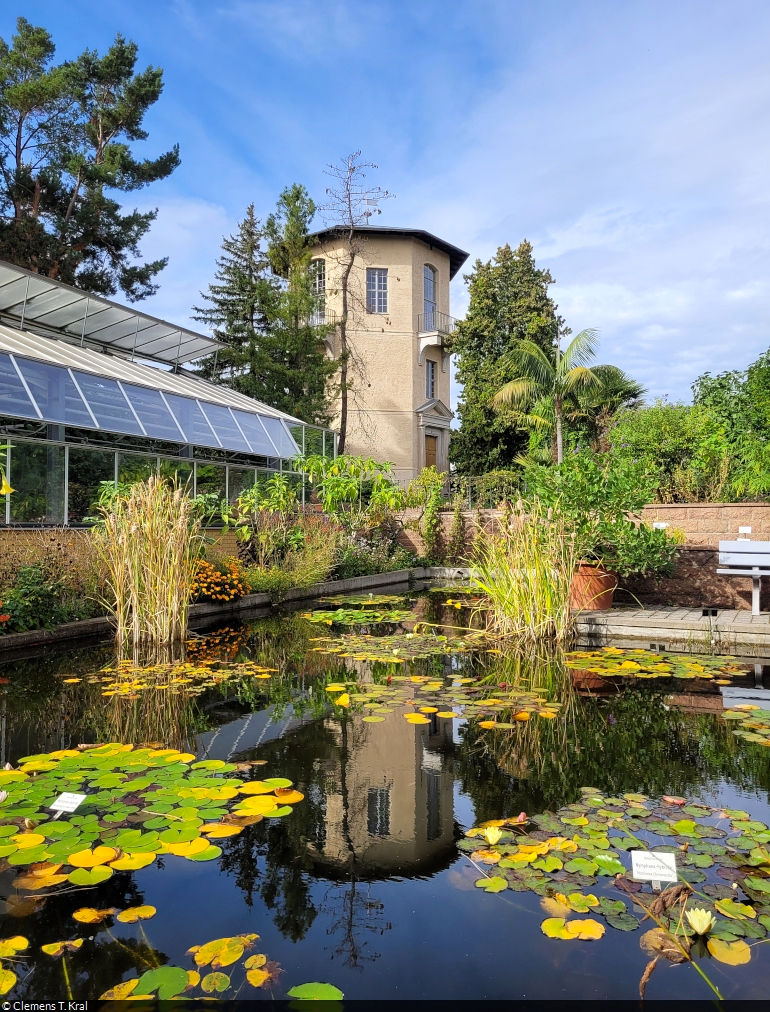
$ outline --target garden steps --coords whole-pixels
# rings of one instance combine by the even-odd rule
[[[631,608],[624,607],[602,612],[581,612],[575,621],[580,642],[590,645],[611,644],[621,646],[650,648],[653,643],[659,648],[697,652],[731,653],[740,656],[770,658],[770,613],[754,616],[747,610],[719,610],[716,616],[704,616],[701,609],[669,608]]]

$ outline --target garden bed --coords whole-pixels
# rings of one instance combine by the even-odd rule
[[[320,583],[304,588],[295,588],[287,591],[279,602],[273,601],[268,593],[248,594],[227,603],[201,603],[190,606],[190,624],[191,628],[204,627],[215,621],[247,614],[253,618],[276,607],[332,594],[353,593],[384,587],[407,584],[416,580],[465,578],[468,571],[457,567],[429,567],[409,569]],[[66,644],[74,646],[105,641],[115,635],[112,617],[105,616],[81,621],[68,623],[49,629],[39,629],[10,634],[0,638],[0,656],[29,655],[30,649],[46,648]]]

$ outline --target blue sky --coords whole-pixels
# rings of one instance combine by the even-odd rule
[[[530,239],[538,261],[555,275],[552,293],[573,332],[592,325],[602,330],[601,360],[615,362],[647,385],[651,394],[687,399],[691,381],[702,371],[743,368],[770,345],[770,229],[768,170],[770,76],[766,54],[770,6],[757,0],[648,2],[637,0],[235,0],[37,0],[33,10],[19,0],[5,0],[0,11],[0,36],[9,39],[19,13],[52,31],[61,58],[73,57],[87,46],[103,51],[118,31],[139,43],[141,67],[149,63],[165,68],[165,93],[148,118],[149,141],[139,147],[153,155],[179,141],[183,165],[167,180],[133,196],[138,207],[159,207],[159,218],[142,249],[147,257],[170,255],[159,294],[144,304],[150,312],[182,323],[211,276],[221,237],[232,229],[250,201],[264,217],[285,185],[303,181],[317,200],[323,199],[325,165],[358,148],[380,168],[369,177],[398,196],[385,204],[379,224],[424,227],[485,260],[503,243]],[[460,278],[453,291],[453,312],[462,316],[467,300]]]

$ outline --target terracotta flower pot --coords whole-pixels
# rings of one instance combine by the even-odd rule
[[[570,591],[570,602],[572,610],[609,610],[612,606],[614,592],[618,583],[616,574],[607,570],[593,563],[580,563],[572,577]]]

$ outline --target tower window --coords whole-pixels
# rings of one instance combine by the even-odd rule
[[[311,260],[310,267],[310,271],[312,282],[312,286],[314,293],[318,296],[323,296],[325,293],[326,269],[325,260],[320,258]]]
[[[435,328],[434,318],[437,308],[437,271],[427,263],[424,267],[424,307],[423,312],[425,317],[424,330],[431,331]]]
[[[371,313],[384,314],[388,312],[388,272],[386,268],[367,268],[367,311]]]
[[[426,397],[431,398],[435,398],[436,394],[436,362],[429,359],[426,362]]]
[[[387,836],[390,832],[390,788],[369,788],[367,806],[367,824],[368,834],[372,836]]]

